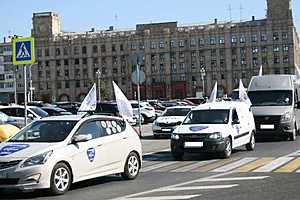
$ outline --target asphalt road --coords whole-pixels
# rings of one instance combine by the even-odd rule
[[[300,194],[299,188],[300,178],[300,136],[296,142],[282,141],[269,141],[257,143],[255,151],[251,152],[246,151],[244,147],[235,150],[231,158],[225,160],[210,156],[189,154],[184,157],[184,161],[177,162],[173,161],[169,151],[169,139],[162,139],[156,140],[151,137],[151,125],[147,125],[143,127],[143,138],[142,140],[144,155],[143,167],[139,177],[133,181],[125,181],[117,176],[104,177],[74,184],[69,192],[62,196],[58,196],[54,197],[48,196],[46,191],[23,193],[19,191],[5,190],[0,192],[0,199],[46,199],[99,200],[112,199],[145,200],[193,199],[238,200],[250,200],[254,199],[275,200],[300,200]]]

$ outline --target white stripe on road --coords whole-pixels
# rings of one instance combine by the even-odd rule
[[[296,151],[291,153],[283,157],[295,157],[300,156],[300,150],[298,150]]]
[[[168,149],[163,149],[161,150],[150,152],[143,154],[143,156],[146,156],[154,154],[162,153],[166,152],[170,152],[172,150]]]
[[[125,198],[123,199],[125,200],[125,199],[130,200],[174,200],[189,199],[195,198],[200,196],[202,195],[182,195],[180,196],[161,196],[149,197],[145,197],[129,198]],[[124,200],[122,199],[120,199],[120,200]]]
[[[148,167],[142,168],[141,172],[147,172],[160,168],[175,164],[176,163],[178,162],[174,161],[170,161],[168,162],[163,162],[158,164],[152,165]]]
[[[197,190],[201,190],[218,189],[225,189],[235,187],[240,185],[237,184],[233,184],[229,185],[218,185],[202,186],[194,186],[180,187],[164,188],[158,191],[164,192],[169,191],[180,191]]]
[[[256,176],[252,177],[240,177],[224,178],[216,178],[208,179],[204,180],[206,179],[199,181],[202,182],[214,182],[229,181],[241,181],[256,180],[260,180],[270,177],[268,176]]]
[[[207,161],[200,161],[190,165],[179,168],[171,171],[172,172],[187,172],[197,168],[205,165],[216,161],[217,160],[209,160]]]
[[[272,161],[268,164],[261,167],[253,171],[254,172],[270,172],[274,170],[284,164],[288,162],[293,159],[295,158],[293,157],[281,157]]]
[[[226,172],[234,169],[248,163],[253,161],[257,159],[256,157],[250,157],[248,158],[244,158],[242,159],[227,165],[221,167],[213,170],[210,172]]]

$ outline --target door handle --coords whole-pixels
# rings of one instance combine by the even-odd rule
[[[104,144],[98,144],[97,147],[100,147]]]
[[[127,139],[129,137],[124,137],[121,139]]]

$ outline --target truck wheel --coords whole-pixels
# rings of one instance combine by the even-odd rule
[[[230,138],[226,138],[225,141],[225,147],[223,151],[222,153],[221,151],[221,157],[225,159],[230,157],[232,152],[232,142]]]
[[[250,140],[248,144],[246,144],[246,149],[249,151],[253,151],[255,147],[255,137],[253,131],[251,134]]]

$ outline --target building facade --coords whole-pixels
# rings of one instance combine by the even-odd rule
[[[100,81],[102,97],[110,100],[113,96],[111,80],[115,81],[129,98],[136,98],[136,87],[131,80],[131,75],[135,68],[135,64],[138,56],[141,70],[145,71],[146,79],[141,88],[142,99],[195,97],[197,92],[209,95],[214,82],[218,81],[219,93],[229,93],[232,89],[237,88],[241,78],[246,86],[253,75],[257,75],[262,64],[264,74],[293,74],[295,70],[295,65],[300,66],[299,51],[299,40],[293,20],[290,0],[267,0],[267,18],[256,20],[254,16],[248,21],[236,23],[232,22],[220,22],[216,19],[212,24],[181,26],[176,22],[143,24],[138,24],[134,30],[115,30],[112,26],[108,30],[98,31],[93,29],[84,33],[62,32],[58,15],[51,12],[33,14],[33,24],[32,35],[35,39],[37,65],[32,66],[33,85],[35,89],[35,99],[46,101],[81,101],[94,82],[98,83],[97,70],[101,72]]]

